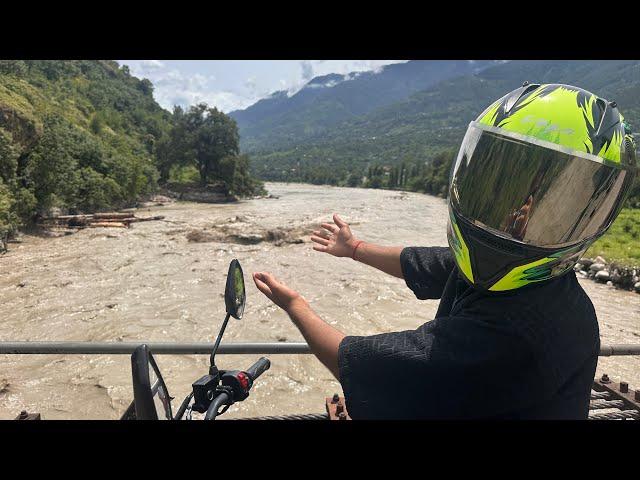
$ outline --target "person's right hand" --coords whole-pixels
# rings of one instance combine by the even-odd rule
[[[314,251],[325,252],[337,257],[351,257],[355,245],[358,241],[351,232],[349,225],[345,222],[335,213],[333,217],[334,224],[326,223],[321,224],[322,229],[314,231],[311,240],[317,244],[313,246]]]

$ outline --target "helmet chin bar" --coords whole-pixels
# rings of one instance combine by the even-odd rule
[[[570,247],[547,249],[528,245],[508,240],[492,234],[471,223],[451,209],[451,214],[469,251],[470,266],[473,278],[472,280],[462,275],[471,286],[481,291],[490,292],[510,291],[556,278],[569,272],[586,249],[593,240],[584,241]],[[518,279],[510,285],[508,281],[509,275],[514,276]],[[524,267],[522,272],[516,273],[519,267]],[[450,238],[452,234],[450,228],[448,235]],[[453,239],[449,238],[450,246]]]

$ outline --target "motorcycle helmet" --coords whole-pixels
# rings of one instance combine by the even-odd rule
[[[494,102],[474,121],[470,123],[450,174],[448,197],[449,221],[447,231],[448,241],[460,271],[469,284],[481,290],[495,292],[510,291],[563,275],[571,270],[590,245],[608,229],[620,210],[632,185],[637,170],[635,144],[631,133],[616,105],[578,87],[559,84],[527,84]]]

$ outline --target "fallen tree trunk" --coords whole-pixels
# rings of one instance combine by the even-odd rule
[[[116,212],[89,214],[71,215],[43,218],[41,226],[47,228],[62,227],[71,228],[102,227],[128,228],[131,223],[150,221],[163,220],[165,216],[136,217],[132,212],[128,211],[126,212]]]
[[[127,218],[132,216],[131,213],[127,212],[122,213],[116,212],[111,212],[107,213],[95,213],[92,218],[99,219],[122,219]]]
[[[118,218],[111,218],[91,219],[86,222],[87,224],[96,223],[129,223],[134,221],[138,219],[136,217],[128,216],[130,217]]]
[[[120,222],[93,222],[88,224],[88,226],[92,228],[105,227],[124,228],[128,228],[128,224]]]
[[[71,215],[63,215],[55,217],[46,217],[41,220],[48,222],[58,222],[79,221],[97,219],[103,220],[122,219],[128,218],[133,216],[133,212],[110,212],[106,213],[85,214]]]
[[[151,221],[162,220],[166,217],[162,216],[155,216],[151,217],[145,217],[139,218],[141,217],[135,217],[127,219],[125,219],[132,223]]]

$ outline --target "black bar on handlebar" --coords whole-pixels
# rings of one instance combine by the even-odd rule
[[[254,381],[267,370],[270,368],[270,362],[268,358],[262,357],[254,364],[245,371],[250,376],[252,381]]]
[[[218,410],[222,405],[226,404],[230,404],[231,399],[228,393],[224,392],[214,398],[207,410],[204,420],[215,420]]]

